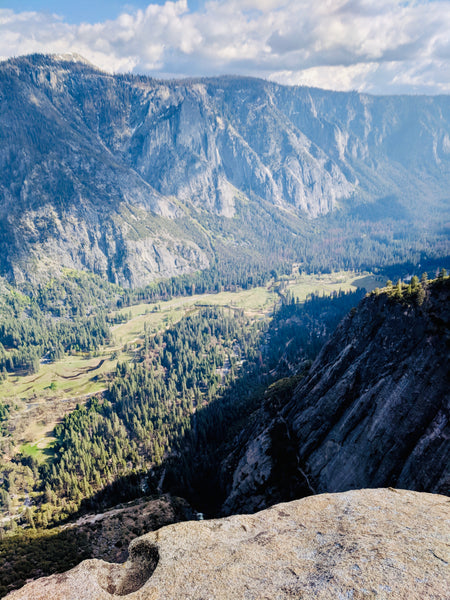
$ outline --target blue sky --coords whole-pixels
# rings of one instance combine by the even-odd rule
[[[157,77],[211,76],[225,74],[250,75],[293,85],[305,85],[338,90],[355,90],[379,94],[431,94],[450,93],[450,0],[152,0],[70,0],[0,0],[0,60],[29,53],[79,54],[104,71],[142,73]]]
[[[48,13],[55,13],[63,17],[68,23],[76,23],[87,22],[92,23],[109,19],[115,19],[121,12],[140,9],[145,9],[150,2],[147,0],[134,0],[129,2],[125,2],[121,0],[11,0],[0,0],[0,8],[8,8],[12,9],[16,12],[29,11],[34,11]],[[203,4],[202,0],[188,0],[189,9],[195,11]],[[166,0],[153,0],[153,4],[163,5]]]

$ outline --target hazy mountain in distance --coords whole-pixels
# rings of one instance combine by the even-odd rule
[[[105,74],[80,58],[34,55],[0,62],[0,271],[17,282],[54,272],[60,265],[91,270],[127,286],[141,285],[153,279],[206,268],[224,256],[252,261],[270,255],[303,261],[318,254],[313,237],[355,219],[357,223],[391,222],[389,227],[379,226],[368,236],[379,246],[401,238],[411,229],[413,239],[436,235],[444,246],[450,176],[450,96],[403,96],[381,97],[297,87],[287,87],[256,79],[232,77],[158,81],[147,77]],[[338,239],[356,234],[353,226]],[[352,252],[350,245],[342,250],[343,256]]]

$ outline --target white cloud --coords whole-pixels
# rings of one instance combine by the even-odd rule
[[[272,74],[270,78],[275,81],[289,85],[302,85],[325,88],[330,88],[339,91],[357,90],[366,91],[365,83],[378,67],[375,63],[365,63],[346,66],[324,66],[314,67],[300,71],[281,71]]]
[[[210,0],[200,12],[190,12],[186,0],[177,0],[163,5],[151,4],[144,10],[125,12],[116,19],[94,24],[70,25],[58,17],[35,12],[17,13],[9,9],[0,9],[0,56],[5,57],[33,52],[56,53],[75,51],[105,70],[120,72],[129,71],[149,73],[153,75],[208,75],[231,73],[261,76],[285,83],[303,84],[342,90],[355,89],[381,93],[413,92],[450,93],[450,35],[450,0],[423,1],[419,0]]]

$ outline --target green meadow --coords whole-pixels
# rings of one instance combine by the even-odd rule
[[[85,402],[90,396],[105,391],[118,361],[132,361],[136,349],[142,343],[145,333],[154,334],[176,323],[185,316],[208,306],[221,306],[226,308],[243,310],[246,314],[258,319],[267,318],[281,298],[277,291],[278,282],[272,282],[266,287],[257,287],[252,289],[182,297],[150,304],[144,303],[124,308],[111,314],[123,313],[128,320],[112,327],[112,339],[109,345],[103,347],[93,355],[80,354],[68,355],[54,363],[42,363],[37,374],[23,376],[11,373],[0,386],[0,399],[13,407],[11,421],[14,425],[16,444],[21,444],[22,453],[40,457],[52,440],[51,434],[55,424],[65,414],[74,408],[77,402]],[[288,290],[303,303],[311,294],[328,295],[334,292],[354,290],[359,287],[364,287],[369,291],[384,283],[369,273],[339,272],[320,275],[306,275],[298,274],[282,282],[283,294]]]

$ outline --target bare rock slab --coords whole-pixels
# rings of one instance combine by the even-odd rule
[[[135,539],[130,546],[130,559],[121,566],[98,560],[85,561],[67,573],[37,580],[8,595],[8,600],[110,600],[116,598],[136,600],[278,600],[295,598],[300,600],[442,600],[450,598],[450,498],[440,495],[390,489],[375,489],[314,496],[276,506],[253,515],[240,515],[218,520],[174,524]]]

